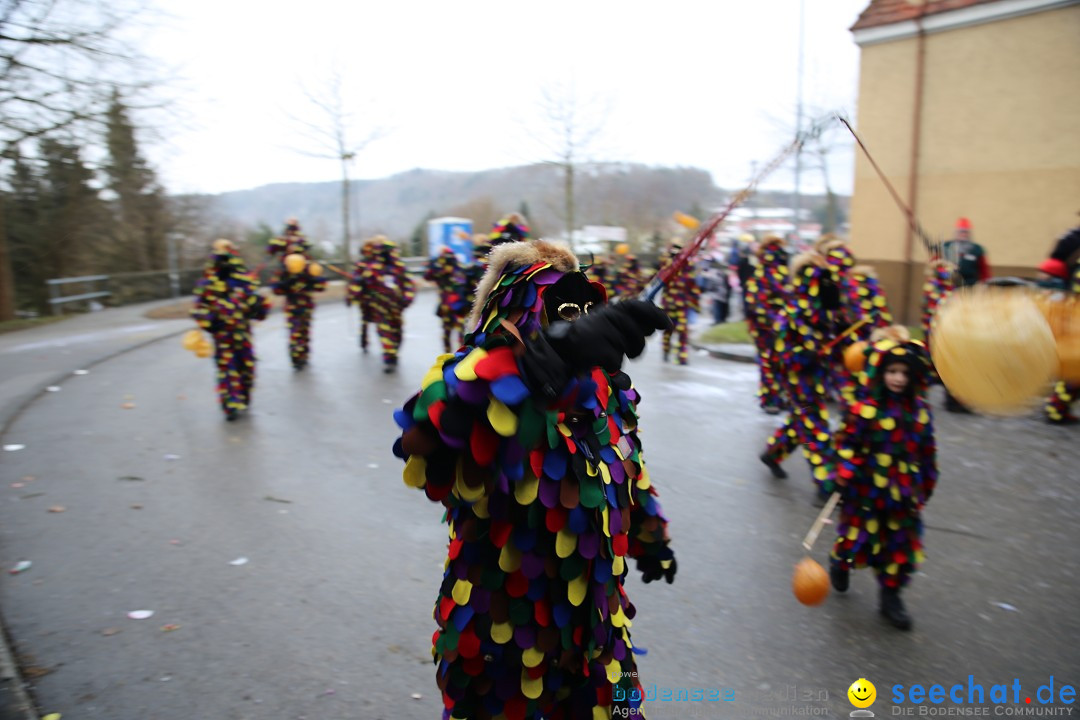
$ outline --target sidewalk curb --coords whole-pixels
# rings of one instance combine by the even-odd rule
[[[691,347],[696,350],[701,350],[707,352],[710,356],[714,358],[733,362],[737,362],[747,364],[752,364],[756,363],[755,357],[732,353],[695,343],[691,343]]]
[[[12,650],[12,642],[0,607],[0,720],[40,720],[36,705],[21,675]],[[142,348],[151,344],[179,336],[187,332],[190,327],[166,333],[119,349],[84,363],[78,363],[76,367],[43,383],[17,406],[0,419],[0,438],[7,433],[11,427],[30,406],[46,394],[46,387],[59,385],[73,377],[75,369],[89,369],[122,355]],[[4,708],[4,695],[9,695],[13,706]]]

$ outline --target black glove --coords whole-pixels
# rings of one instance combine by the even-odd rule
[[[547,331],[547,339],[550,345],[574,371],[585,371],[597,366],[613,372],[621,368],[623,357],[635,358],[641,354],[645,346],[645,338],[657,330],[668,330],[674,326],[663,310],[650,302],[639,300],[627,300],[611,305],[605,305],[583,316],[573,323],[560,321],[553,324]]]
[[[521,359],[522,371],[533,394],[547,401],[554,401],[569,383],[573,372],[570,367],[548,341],[547,337],[543,332],[526,342],[526,350]]]
[[[666,546],[656,555],[646,555],[635,558],[637,568],[642,574],[642,581],[647,583],[664,578],[668,584],[672,584],[677,570],[677,562],[670,547]],[[665,569],[662,563],[666,560],[671,562]]]

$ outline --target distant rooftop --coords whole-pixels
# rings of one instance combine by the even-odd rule
[[[923,3],[916,0],[871,0],[870,4],[861,14],[856,22],[850,29],[852,31],[881,26],[912,20],[921,16],[928,16],[978,5],[996,3],[1004,0],[927,0]]]

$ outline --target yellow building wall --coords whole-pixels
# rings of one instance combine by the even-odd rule
[[[918,150],[918,183],[914,204],[908,195],[918,38],[893,41],[862,47],[857,130],[902,198],[916,207],[916,214],[930,235],[948,239],[958,216],[972,220],[974,238],[985,247],[995,274],[1031,274],[1063,231],[1078,224],[1080,205],[1080,4],[1030,15],[926,35],[921,138]],[[851,244],[858,258],[876,264],[895,310],[900,310],[903,283],[906,221],[861,153],[857,155],[851,213]],[[918,304],[925,253],[914,239],[907,318]]]

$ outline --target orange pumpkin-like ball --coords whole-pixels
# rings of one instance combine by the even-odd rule
[[[844,366],[852,373],[859,373],[864,369],[866,360],[864,352],[869,344],[864,341],[859,341],[852,344],[845,349],[843,355]]]
[[[794,594],[800,603],[811,606],[820,605],[828,595],[830,582],[828,575],[821,565],[809,557],[805,557],[796,564],[792,581]]]

